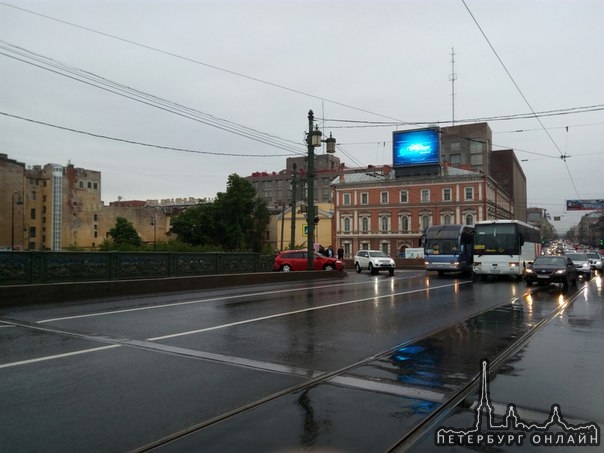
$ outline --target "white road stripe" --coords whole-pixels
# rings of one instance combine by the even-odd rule
[[[365,298],[335,303],[297,310],[245,320],[221,325],[213,326],[195,330],[156,337],[148,338],[147,341],[156,341],[205,332],[245,324],[297,314],[325,309],[352,304],[368,301],[373,301],[385,298],[391,298],[397,296],[423,292],[438,289],[459,285],[464,283],[454,283],[428,288],[424,288],[396,293],[391,293],[380,296],[373,296]]]
[[[242,294],[201,299],[157,305],[127,309],[114,310],[110,311],[54,318],[37,321],[38,324],[67,320],[110,315],[132,312],[158,309],[179,306],[203,303],[215,301],[236,299],[246,297],[251,297],[292,292],[308,291],[309,287],[267,291],[263,292]],[[342,286],[351,286],[363,284],[367,284],[367,282],[356,282],[352,283],[334,284],[319,286],[315,286],[311,289],[317,289],[332,288]]]
[[[0,364],[0,369],[29,364],[41,362],[55,359],[67,357],[99,351],[113,348],[122,347],[118,344],[114,344],[116,345],[111,345],[83,350],[75,351],[68,353],[61,354],[48,356],[27,360],[15,362],[4,364]]]

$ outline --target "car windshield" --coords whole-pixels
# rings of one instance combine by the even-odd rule
[[[561,266],[565,266],[565,259],[561,257],[557,257],[553,256],[549,257],[542,257],[544,256],[536,258],[533,264],[537,266],[542,265]]]
[[[389,257],[384,252],[380,251],[371,251],[373,252],[369,252],[369,256],[372,257]]]
[[[573,261],[586,261],[588,260],[586,255],[585,254],[581,254],[575,253],[577,254],[566,254],[566,256],[570,258]]]
[[[591,259],[600,259],[600,256],[596,253],[587,253],[586,256]]]

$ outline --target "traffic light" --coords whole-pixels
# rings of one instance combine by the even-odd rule
[[[319,216],[315,216],[313,220],[314,224],[316,225],[318,224],[320,219],[319,220]]]

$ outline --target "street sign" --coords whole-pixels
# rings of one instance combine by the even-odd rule
[[[303,225],[303,234],[304,236],[308,236],[308,224],[304,224],[306,225]]]

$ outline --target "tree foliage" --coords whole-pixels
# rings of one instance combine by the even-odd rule
[[[231,174],[228,179],[226,192],[220,192],[212,203],[201,203],[194,207],[187,209],[173,219],[171,231],[177,234],[181,241],[194,245],[219,247],[225,251],[248,251],[261,252],[263,247],[263,237],[270,217],[267,205],[264,201],[257,198],[253,185],[245,179],[235,174]]]
[[[106,241],[101,245],[101,249],[126,250],[134,250],[141,247],[143,243],[141,238],[138,234],[132,223],[125,218],[121,217],[117,217],[115,226],[109,230],[110,241]]]

